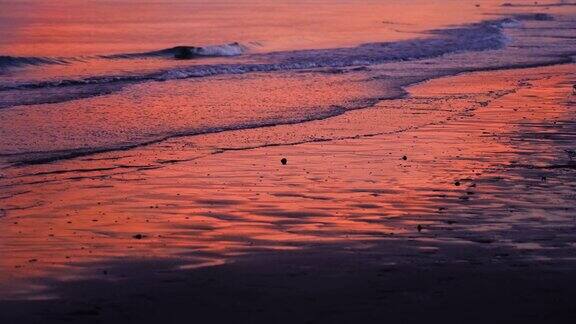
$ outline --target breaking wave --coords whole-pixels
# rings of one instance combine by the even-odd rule
[[[170,48],[154,51],[135,53],[116,54],[99,56],[100,58],[111,59],[124,59],[147,58],[161,57],[170,58],[174,58],[178,52],[186,50],[194,54],[195,57],[222,57],[237,56],[241,55],[247,51],[247,47],[239,43],[236,42],[228,44],[198,47],[196,46],[177,46]]]
[[[240,74],[254,72],[265,72],[286,71],[317,68],[343,68],[355,66],[380,64],[393,61],[405,61],[436,57],[451,53],[489,50],[502,48],[507,45],[508,40],[502,29],[517,22],[513,19],[501,19],[447,29],[429,31],[431,37],[393,42],[369,43],[354,47],[327,49],[287,51],[251,55],[250,58],[259,63],[232,63],[200,65],[196,64],[140,74],[136,70],[123,74],[98,76],[75,79],[65,79],[45,81],[22,82],[14,84],[0,84],[0,91],[20,89],[31,89],[126,82],[160,81],[228,74]],[[186,47],[201,56],[234,56],[242,54],[246,48],[236,42],[228,45],[201,47]],[[100,57],[107,59],[134,59],[150,57],[159,57],[174,58],[175,52],[184,47],[175,47],[158,51],[139,53],[110,55]]]

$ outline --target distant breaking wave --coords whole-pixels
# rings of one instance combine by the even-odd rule
[[[265,72],[286,71],[319,68],[344,68],[354,66],[380,64],[393,61],[405,61],[437,57],[451,53],[499,49],[505,47],[508,41],[502,29],[519,22],[515,19],[508,18],[429,32],[432,37],[394,42],[369,43],[354,47],[327,49],[286,51],[251,55],[250,58],[262,63],[232,63],[205,65],[193,65],[156,71],[143,74],[134,73],[88,77],[88,78],[28,82],[0,85],[0,91],[23,89],[31,89],[116,83],[129,83],[151,81],[161,81],[229,74],[241,74],[255,72]],[[202,56],[233,56],[243,54],[245,47],[237,43],[224,45],[195,48]],[[172,57],[178,47],[142,53],[120,54],[100,56],[105,59],[134,59],[150,57]]]
[[[252,55],[265,60],[277,62],[273,64],[267,64],[208,66],[196,66],[191,68],[173,70],[137,76],[105,76],[75,80],[61,80],[50,83],[23,83],[11,86],[0,85],[0,90],[102,83],[123,81],[148,80],[159,80],[206,76],[218,74],[233,74],[251,72],[260,72],[322,67],[343,67],[364,64],[377,64],[389,61],[427,58],[462,51],[477,51],[502,48],[506,43],[506,38],[503,33],[503,28],[526,20],[553,20],[551,15],[541,13],[537,14],[518,14],[511,18],[487,21],[455,28],[436,30],[429,32],[433,37],[429,38],[394,42],[371,43],[349,48],[290,51]],[[233,57],[248,53],[248,47],[236,42],[227,44],[204,46],[177,46],[159,50],[136,53],[127,53],[74,57],[34,57],[0,56],[0,72],[15,68],[55,64],[69,64],[97,59],[122,60],[154,58],[167,59],[174,59],[175,54],[182,49],[190,49],[196,58],[209,57]]]
[[[112,59],[124,59],[147,58],[162,57],[173,58],[178,51],[182,49],[189,49],[198,57],[224,57],[241,55],[247,51],[247,47],[239,43],[235,42],[230,44],[199,47],[193,46],[180,46],[154,51],[138,53],[115,54],[111,55],[105,55],[99,56],[99,58]]]
[[[81,57],[31,57],[9,56],[0,56],[0,71],[15,68],[30,66],[34,66],[56,64],[70,64],[76,62],[86,61],[92,59],[134,59],[157,58],[173,58],[179,49],[189,49],[194,53],[195,57],[228,57],[241,55],[246,52],[247,47],[238,43],[231,43],[229,44],[198,47],[196,46],[180,46],[154,51],[138,53],[129,53],[93,56]]]

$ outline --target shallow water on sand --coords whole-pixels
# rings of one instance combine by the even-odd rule
[[[573,166],[563,150],[570,148],[574,134],[572,117],[565,107],[570,90],[567,77],[574,72],[572,65],[562,67],[479,74],[432,81],[412,89],[410,98],[383,103],[369,112],[359,110],[337,121],[316,121],[304,128],[338,127],[354,133],[360,119],[383,120],[394,110],[405,123],[407,131],[390,130],[388,135],[355,136],[324,142],[235,150],[191,158],[187,150],[224,141],[228,133],[195,138],[186,137],[141,148],[60,162],[58,171],[41,171],[45,166],[35,167],[35,174],[22,175],[5,182],[4,211],[0,241],[6,256],[1,261],[3,289],[12,298],[53,297],[42,278],[47,276],[62,281],[109,277],[103,262],[127,260],[178,258],[179,267],[186,269],[220,264],[244,255],[256,254],[269,250],[289,251],[313,249],[325,244],[334,244],[346,249],[369,249],[372,244],[381,241],[418,241],[421,250],[415,253],[436,253],[444,244],[489,245],[522,254],[524,261],[573,258],[572,237],[574,206],[570,203],[573,192]],[[268,136],[260,130],[241,130],[230,135],[238,139]],[[304,131],[301,125],[285,125],[267,131],[287,133]],[[171,153],[169,162],[151,162],[163,149]],[[374,127],[378,134],[386,133],[376,121]],[[283,167],[280,157],[287,157],[288,163]],[[420,234],[415,227],[419,224],[425,227]],[[533,140],[530,134],[540,134]],[[136,161],[142,165],[127,165]]]

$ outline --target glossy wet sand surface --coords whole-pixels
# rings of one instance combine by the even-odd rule
[[[379,102],[374,108],[352,111],[336,118],[301,124],[177,139],[141,148],[80,158],[51,165],[29,166],[19,175],[3,179],[0,249],[6,252],[0,261],[0,285],[3,292],[0,313],[13,321],[24,314],[26,319],[154,322],[164,319],[177,322],[190,311],[197,319],[248,322],[379,322],[384,318],[415,322],[428,316],[452,313],[473,323],[490,319],[484,308],[498,309],[507,322],[557,322],[575,315],[568,302],[575,296],[574,273],[576,259],[573,150],[575,137],[573,84],[574,65],[556,67],[476,73],[434,80],[409,88],[409,98]],[[246,148],[246,143],[260,144],[259,138],[277,134],[298,134],[293,145]],[[333,127],[343,134],[339,139],[298,144],[307,131]],[[243,144],[240,150],[223,145],[228,135]],[[353,128],[364,120],[362,136]]]

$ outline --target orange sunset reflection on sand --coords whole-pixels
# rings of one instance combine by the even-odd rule
[[[355,111],[329,120],[175,139],[127,151],[112,152],[61,162],[56,170],[50,165],[30,166],[1,181],[10,188],[2,196],[4,215],[0,220],[0,249],[5,252],[0,261],[0,285],[9,292],[14,282],[28,279],[32,291],[37,288],[31,278],[49,276],[63,280],[94,276],[106,276],[101,269],[90,266],[104,260],[181,258],[187,267],[208,266],[230,261],[239,256],[270,250],[292,251],[327,244],[348,248],[363,248],[378,240],[393,240],[398,237],[418,239],[416,225],[442,227],[446,211],[462,213],[481,196],[488,205],[497,201],[498,185],[482,182],[483,175],[498,176],[498,164],[522,158],[521,151],[511,143],[501,141],[498,135],[513,131],[509,126],[563,117],[559,106],[552,103],[535,108],[529,97],[536,91],[517,82],[523,78],[531,78],[541,86],[537,94],[542,97],[562,96],[566,90],[554,88],[559,78],[545,79],[546,73],[536,70],[485,73],[489,83],[467,75],[432,81],[411,88],[411,97],[380,103],[374,109]],[[337,124],[338,141],[320,141],[296,145],[271,146],[248,150],[234,150],[234,143],[259,143],[268,138],[287,136],[293,141],[309,139],[308,133],[328,132]],[[293,88],[290,93],[316,92],[315,100],[339,94],[334,82],[326,87]],[[239,107],[249,107],[259,99],[248,94],[234,102]],[[286,109],[301,104],[302,97],[286,96]],[[357,137],[357,120],[365,120],[366,134]],[[507,213],[496,209],[495,217],[505,228]],[[176,114],[167,122],[190,121]],[[572,67],[556,67],[556,73],[568,73]],[[19,287],[13,295],[24,296],[29,292]],[[521,148],[526,151],[544,148],[535,146]],[[422,109],[430,110],[420,123]],[[441,232],[432,240],[446,239]],[[280,163],[281,157],[287,157],[287,166]],[[462,100],[461,93],[475,94]],[[483,124],[475,123],[474,118],[482,118]],[[347,85],[346,94],[355,89]],[[187,100],[174,95],[173,100]],[[179,107],[177,101],[168,106]]]

